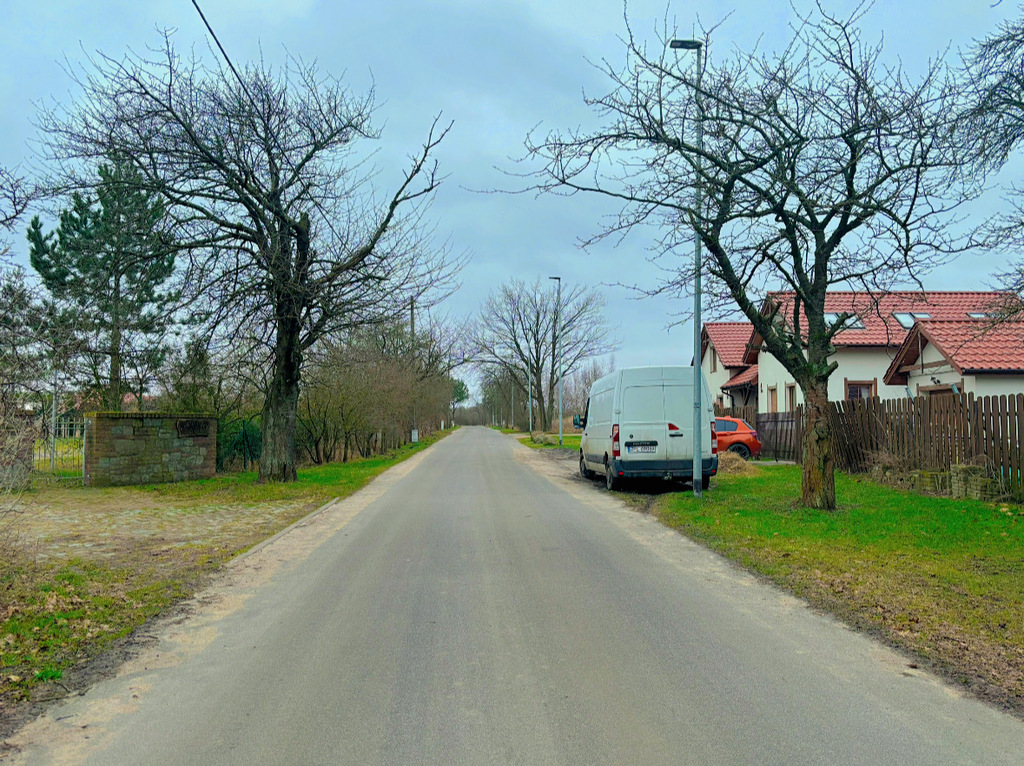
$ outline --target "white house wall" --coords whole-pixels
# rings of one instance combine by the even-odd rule
[[[883,378],[891,362],[895,349],[879,348],[840,348],[830,359],[838,362],[838,367],[829,378],[828,391],[829,400],[835,401],[845,399],[845,381],[872,382],[876,384],[876,395],[885,398],[901,398],[906,396],[905,386],[890,386],[885,384]],[[777,390],[778,411],[786,411],[786,385],[795,383],[794,379],[772,355],[763,350],[758,355],[759,368],[758,406],[759,412],[768,412],[770,407],[769,388],[775,386]],[[798,406],[805,401],[800,388],[796,386],[796,402]]]
[[[965,390],[972,391],[977,396],[987,396],[1024,393],[1024,376],[1016,375],[980,375],[976,376],[965,376],[964,380]],[[968,388],[968,377],[971,378],[971,388]]]
[[[964,377],[954,369],[934,346],[926,343],[923,347],[914,368],[908,372],[908,386],[914,395],[922,395],[927,392],[920,390],[931,386],[955,384],[959,387],[962,381],[965,393],[972,391],[974,384],[973,376]],[[921,365],[926,366],[922,371]]]
[[[720,390],[722,386],[734,375],[734,369],[724,367],[713,345],[710,341],[701,363],[703,372],[708,383],[714,401],[717,402],[719,396],[724,396],[723,402],[725,406],[732,406],[731,397]],[[717,360],[717,368],[716,372],[711,372],[711,361],[713,357]]]
[[[772,386],[778,390],[778,409],[782,412],[785,408],[785,384],[795,382],[778,361],[763,349],[758,355],[758,412],[770,412],[770,404],[768,392]],[[803,401],[797,386],[797,399],[799,403]]]

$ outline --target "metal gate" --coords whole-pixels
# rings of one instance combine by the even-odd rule
[[[40,418],[33,456],[33,472],[38,478],[46,479],[82,482],[84,470],[85,428],[84,416],[78,415],[65,415],[53,420],[47,417]]]

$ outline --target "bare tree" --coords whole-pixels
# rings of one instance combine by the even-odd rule
[[[605,365],[597,360],[591,360],[590,362],[566,377],[564,381],[564,404],[569,413],[583,414],[585,410],[589,396],[591,386],[598,379],[611,372],[614,368],[614,362]]]
[[[415,335],[411,326],[400,322],[376,325],[332,338],[320,347],[311,365],[300,401],[300,444],[311,462],[320,463],[337,459],[348,460],[355,450],[363,456],[405,443],[414,427],[427,436],[447,418],[454,385],[450,373],[461,364],[461,324],[446,319],[427,316],[418,323]]]
[[[727,61],[713,64],[707,53],[710,35],[703,41],[700,86],[696,59],[677,59],[666,33],[652,54],[630,34],[625,67],[602,66],[613,85],[608,95],[585,100],[603,119],[603,126],[593,131],[577,130],[526,140],[529,153],[544,166],[537,174],[540,188],[563,194],[594,193],[617,199],[623,205],[618,219],[594,239],[650,224],[659,232],[655,258],[665,257],[670,279],[651,291],[686,295],[693,287],[692,237],[695,230],[705,248],[704,270],[711,311],[738,310],[752,322],[766,352],[776,357],[804,390],[806,409],[802,502],[811,507],[835,508],[834,462],[827,413],[827,381],[834,369],[832,339],[851,316],[825,317],[825,296],[828,289],[862,289],[879,296],[900,280],[916,281],[922,272],[971,246],[971,238],[959,235],[958,208],[979,190],[958,177],[964,161],[952,128],[959,101],[957,87],[943,65],[935,62],[917,82],[882,59],[882,45],[865,43],[856,27],[864,6],[845,19],[832,18],[819,4],[816,14],[801,21],[787,46],[777,55],[733,49]],[[698,140],[697,122],[703,127],[703,142]],[[705,203],[694,202],[698,188]]]
[[[5,577],[7,568],[16,564],[18,552],[16,522],[21,506],[22,491],[26,485],[31,467],[36,430],[33,422],[24,409],[25,395],[31,384],[37,383],[43,366],[43,357],[38,342],[45,309],[26,280],[23,271],[7,263],[8,245],[0,235],[0,581]],[[24,179],[0,166],[0,233],[12,231],[27,208],[35,192]]]
[[[974,168],[980,173],[985,174],[1001,170],[1024,142],[1024,16],[1005,22],[991,35],[975,45],[966,60],[967,77],[970,101],[961,121],[961,133],[964,143],[973,149]],[[1009,249],[1016,256],[1024,240],[1024,189],[1012,182],[1005,193],[1008,208],[992,222],[991,241],[994,246]],[[1024,296],[1024,262],[1018,258],[1012,262],[1010,268],[996,277],[1016,297]],[[999,319],[1019,319],[1024,312],[1024,300],[1008,300]]]
[[[264,343],[270,354],[262,422],[261,480],[293,480],[296,476],[296,419],[304,355],[327,335],[394,315],[413,299],[426,307],[450,290],[458,264],[449,260],[446,247],[434,248],[422,215],[440,180],[432,154],[449,130],[435,122],[392,193],[382,196],[374,188],[375,173],[356,152],[361,140],[380,137],[372,124],[373,94],[355,97],[335,78],[321,74],[315,65],[293,60],[278,71],[261,62],[235,70],[180,58],[165,34],[162,48],[149,58],[132,54],[120,60],[99,55],[73,75],[82,93],[69,109],[54,108],[40,116],[47,158],[65,187],[87,186],[81,167],[113,155],[132,161],[146,189],[158,193],[166,203],[179,252],[191,259],[187,282],[192,295],[203,297],[210,321],[232,333],[239,342]]]
[[[12,231],[20,217],[24,214],[32,200],[38,194],[38,190],[24,178],[18,175],[13,171],[0,166],[0,229],[7,231]],[[7,253],[7,245],[0,241],[0,256]]]
[[[540,406],[538,428],[547,430],[552,420],[556,388],[560,375],[568,374],[583,360],[616,350],[617,344],[605,316],[603,297],[595,290],[582,285],[564,286],[561,296],[561,305],[557,304],[557,291],[552,287],[542,291],[539,279],[531,286],[520,280],[511,280],[489,296],[482,309],[473,335],[473,355],[476,363],[485,368],[495,368],[505,374],[525,399],[531,389]],[[561,362],[560,366],[553,364],[555,353]],[[555,327],[556,307],[558,318],[557,335]]]

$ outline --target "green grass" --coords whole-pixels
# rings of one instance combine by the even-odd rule
[[[388,468],[423,450],[450,432],[444,430],[413,444],[408,444],[387,454],[364,459],[354,459],[347,463],[334,463],[299,468],[297,481],[285,483],[276,482],[258,483],[256,471],[221,474],[209,479],[185,482],[137,486],[132,489],[149,493],[158,498],[184,501],[198,499],[214,504],[227,503],[256,503],[286,500],[300,500],[326,502],[332,498],[351,494],[364,486],[372,479]],[[118,488],[100,490],[85,490],[117,492]]]
[[[918,495],[874,483],[870,480],[836,474],[838,509],[832,513],[799,507],[801,469],[795,465],[763,468],[756,476],[720,476],[702,501],[685,492],[659,497],[652,508],[662,521],[860,627],[866,627],[927,659],[949,676],[972,687],[975,691],[1024,711],[1024,621],[1020,618],[1024,595],[1024,510],[1017,506]]]
[[[5,699],[18,700],[30,698],[31,689],[38,684],[61,679],[67,668],[97,653],[179,598],[190,595],[184,581],[154,581],[144,572],[77,559],[57,564],[22,563],[6,566],[0,576],[0,596],[8,600],[7,615],[0,623],[0,691]]]
[[[536,449],[555,449],[559,448],[557,434],[547,434],[545,442],[541,443],[535,442],[530,436],[522,437],[518,440],[529,447]],[[574,435],[564,434],[562,449],[568,449],[579,450],[581,437],[580,435]]]

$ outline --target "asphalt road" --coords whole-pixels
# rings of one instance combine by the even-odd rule
[[[192,615],[166,621],[142,655],[115,677],[55,709],[11,739],[24,749],[14,763],[167,764],[828,764],[1024,764],[1024,724],[959,694],[891,652],[743,573],[648,518],[626,509],[601,489],[565,477],[568,467],[545,461],[496,431],[464,428],[383,477],[358,496],[327,510],[241,561],[196,602]]]

